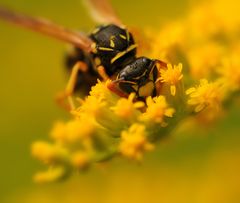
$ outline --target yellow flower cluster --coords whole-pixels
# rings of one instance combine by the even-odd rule
[[[66,177],[76,170],[83,170],[97,163],[106,161],[116,156],[120,156],[140,161],[145,152],[153,150],[162,137],[166,136],[184,120],[189,116],[202,116],[202,120],[206,120],[210,117],[216,119],[220,112],[228,107],[240,93],[240,62],[239,58],[240,48],[240,41],[238,35],[240,20],[226,21],[224,13],[219,12],[215,3],[207,3],[195,8],[184,18],[176,22],[170,23],[152,36],[152,43],[151,50],[147,53],[155,58],[163,59],[167,62],[172,61],[165,67],[158,67],[158,76],[155,82],[158,91],[156,96],[151,96],[139,101],[134,93],[129,94],[128,98],[122,98],[112,92],[107,88],[110,81],[104,82],[99,81],[91,90],[88,96],[83,99],[75,98],[79,103],[76,108],[71,111],[72,118],[66,122],[57,122],[50,133],[52,144],[41,141],[35,142],[32,146],[32,155],[48,166],[48,170],[36,174],[35,179],[38,182],[55,181]],[[175,63],[179,65],[170,64]]]
[[[107,88],[109,81],[105,82],[99,81],[92,89],[89,95],[84,100],[78,99],[80,104],[77,108],[71,111],[72,119],[67,122],[56,122],[50,134],[53,144],[41,141],[35,142],[32,146],[32,155],[50,167],[48,170],[36,174],[35,179],[38,182],[54,181],[65,177],[75,170],[82,170],[95,163],[102,162],[114,156],[121,155],[125,157],[139,161],[142,159],[144,152],[154,149],[154,141],[158,140],[165,135],[165,129],[168,128],[167,122],[173,115],[175,111],[168,103],[166,98],[163,96],[150,97],[146,98],[146,102],[136,100],[136,93],[131,93],[128,98],[122,98],[116,95]],[[173,97],[172,101],[178,98]]]
[[[159,80],[163,81],[170,84],[171,94],[174,95],[175,89],[174,84],[178,79],[182,79],[185,87],[187,87],[186,93],[187,97],[186,101],[188,105],[188,109],[200,114],[207,119],[210,113],[215,114],[215,118],[223,109],[239,95],[240,87],[240,62],[239,58],[240,48],[239,32],[240,18],[233,15],[233,11],[237,12],[233,3],[226,4],[225,1],[214,1],[207,2],[202,2],[195,6],[183,18],[171,23],[169,23],[156,34],[152,35],[153,41],[151,55],[155,57],[162,57],[163,51],[165,60],[176,63],[181,62],[184,68],[183,74],[179,72],[175,77],[168,80],[163,78],[168,72],[173,71],[177,72],[181,67],[168,67],[167,70],[162,70]],[[195,85],[199,82],[195,80],[200,80],[200,85]]]

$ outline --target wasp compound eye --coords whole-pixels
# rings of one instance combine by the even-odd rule
[[[147,63],[148,61],[148,59],[144,57],[142,58],[142,62]]]
[[[125,80],[127,79],[127,73],[124,71],[123,71],[119,73],[119,78]]]

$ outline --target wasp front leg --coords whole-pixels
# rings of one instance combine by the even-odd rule
[[[120,89],[119,91],[118,84],[116,81],[111,81],[109,76],[107,74],[104,67],[101,65],[97,67],[97,71],[99,75],[103,80],[103,81],[107,82],[107,87],[108,89],[116,94],[121,97],[128,97],[128,95],[123,92]]]
[[[129,95],[126,93],[120,90],[118,86],[119,86],[118,82],[114,81],[110,81],[108,82],[107,83],[107,88],[112,92],[121,97],[128,98]]]
[[[72,96],[73,93],[77,82],[78,76],[78,74],[80,71],[83,72],[83,73],[88,71],[88,67],[87,64],[81,61],[78,61],[74,66],[71,71],[70,77],[68,82],[64,91],[59,93],[56,97],[56,100],[59,105],[64,108],[68,110],[72,110],[76,108],[75,107]],[[66,105],[65,99],[69,100],[68,101],[68,103]]]

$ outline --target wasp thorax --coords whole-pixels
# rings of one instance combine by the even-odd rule
[[[91,56],[95,59],[99,59],[99,64],[94,64],[97,66],[101,65],[105,68],[105,72],[110,76],[114,75],[117,72],[122,69],[125,65],[129,63],[135,59],[137,45],[135,43],[132,35],[127,29],[111,24],[107,25],[104,25],[96,28],[89,37],[95,42],[95,49]]]

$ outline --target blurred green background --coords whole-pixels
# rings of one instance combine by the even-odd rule
[[[138,165],[124,161],[117,160],[107,166],[101,166],[97,169],[93,169],[85,174],[77,175],[62,183],[55,183],[44,185],[38,185],[32,182],[32,174],[43,166],[30,156],[30,146],[33,141],[39,139],[48,139],[48,133],[54,121],[58,119],[67,119],[68,115],[56,105],[53,98],[56,92],[63,89],[66,82],[66,77],[63,65],[63,57],[66,49],[66,45],[34,33],[0,22],[0,121],[1,125],[0,132],[0,158],[1,162],[0,173],[0,203],[21,202],[94,202],[212,202],[240,202],[240,179],[239,136],[240,128],[239,124],[240,114],[239,104],[232,106],[227,116],[216,124],[215,128],[194,129],[186,131],[179,131],[173,134],[172,138],[161,144],[156,151],[147,155],[142,165]],[[158,27],[170,20],[182,17],[188,10],[193,1],[183,0],[179,1],[175,0],[162,1],[154,0],[141,0],[137,1],[119,0],[112,0],[113,4],[124,22],[128,25]],[[70,28],[78,28],[84,31],[90,31],[95,25],[82,5],[80,0],[57,1],[13,0],[0,0],[0,5],[6,5],[14,9],[33,15],[43,16]]]

